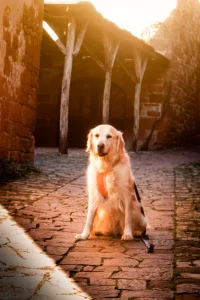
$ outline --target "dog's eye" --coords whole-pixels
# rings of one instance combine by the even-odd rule
[[[110,135],[105,136],[108,138],[106,139],[109,139],[113,137]]]
[[[99,134],[95,134],[95,137],[98,138],[99,136]]]

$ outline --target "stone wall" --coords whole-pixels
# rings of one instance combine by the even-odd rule
[[[8,159],[13,160],[19,163],[29,160],[33,160],[34,152],[34,135],[36,116],[36,110],[38,79],[40,60],[40,47],[42,34],[43,0],[22,0],[20,1],[8,0],[0,2],[0,94],[0,159]]]
[[[181,0],[177,2],[177,7],[164,22],[157,27],[157,31],[148,42],[158,51],[170,59],[170,68],[163,73],[161,72],[154,83],[152,80],[152,74],[146,74],[143,85],[141,112],[141,122],[140,145],[146,146],[144,142],[147,140],[151,130],[149,125],[153,126],[157,120],[158,122],[154,128],[152,136],[148,144],[150,148],[157,148],[161,146],[176,146],[200,144],[200,92],[200,50],[200,3],[196,0]],[[158,119],[164,114],[162,121]]]
[[[151,63],[147,69],[143,80],[141,92],[141,100],[140,123],[140,131],[138,145],[138,149],[144,150],[153,149],[161,149],[167,147],[169,126],[170,126],[169,111],[169,101],[170,79],[168,75],[169,68],[164,68],[158,64],[157,68],[152,68]]]

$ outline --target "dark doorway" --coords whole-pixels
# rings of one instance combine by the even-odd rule
[[[87,135],[90,129],[102,123],[102,99],[104,84],[104,78],[88,77],[71,83],[69,113],[69,132],[68,139],[70,147],[85,147]],[[51,73],[42,71],[40,76],[41,80],[40,91],[38,97],[37,119],[36,130],[36,145],[39,146],[58,147],[59,139],[60,100],[61,88],[61,83],[62,79],[60,75],[56,77],[51,78]],[[125,126],[126,100],[126,94],[117,84],[112,83],[111,91],[110,110],[110,123],[118,129],[124,132]]]
[[[85,147],[86,141],[86,137],[90,129],[102,123],[102,99],[104,83],[104,79],[98,78],[93,78],[89,77],[73,82],[71,86],[70,98],[69,115],[69,145],[73,147]],[[126,106],[126,96],[123,90],[119,86],[112,82],[110,105],[110,124],[123,131],[124,129],[125,116]]]

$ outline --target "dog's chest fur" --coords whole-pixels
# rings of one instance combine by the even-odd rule
[[[101,173],[97,172],[97,184],[98,192],[100,193],[101,197],[101,204],[104,208],[118,210],[118,209],[123,210],[122,196],[123,190],[121,184],[117,175],[115,171],[114,170],[106,173]]]
[[[98,189],[101,195],[106,199],[110,197],[115,190],[116,180],[116,176],[114,176],[114,172],[110,172],[106,173],[100,172],[97,171],[97,177],[96,175],[97,185]]]

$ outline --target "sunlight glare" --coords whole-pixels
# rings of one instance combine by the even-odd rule
[[[142,38],[145,29],[149,27],[158,22],[163,22],[170,14],[177,4],[177,0],[129,0],[91,0],[88,2],[92,2],[96,8],[104,17],[117,24],[121,28],[125,29],[129,31],[133,34],[140,38]],[[44,3],[65,4],[70,4],[77,3],[84,0],[77,1],[75,0],[68,1],[66,0],[45,0]]]
[[[8,282],[4,281],[4,298],[0,299],[11,299],[11,291],[11,286],[16,288],[15,293],[16,298],[12,298],[13,299],[21,299],[20,296],[22,292],[28,294],[27,299],[51,299],[78,299],[82,300],[87,299],[91,299],[89,295],[81,289],[73,279],[68,277],[66,273],[61,267],[57,266],[53,259],[46,254],[33,240],[26,232],[24,228],[19,225],[9,213],[7,209],[0,204],[0,229],[1,235],[0,242],[1,274],[2,278],[9,278]]]
[[[55,42],[56,41],[59,39],[57,35],[48,24],[44,21],[43,22],[43,27],[45,30]]]

